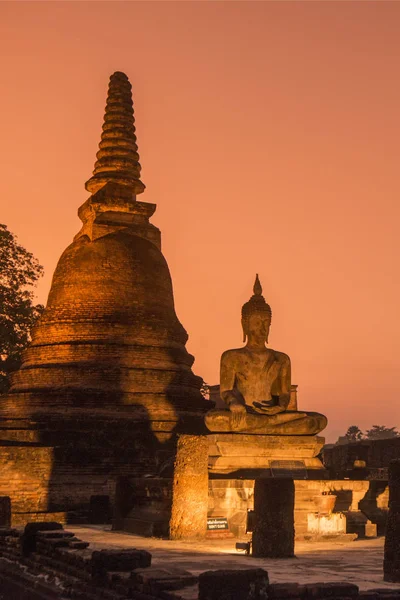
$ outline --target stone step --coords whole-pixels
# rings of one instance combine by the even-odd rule
[[[37,536],[42,539],[68,538],[72,538],[76,535],[73,532],[61,529],[53,529],[55,530],[38,531]]]
[[[135,582],[143,585],[143,590],[152,594],[158,596],[161,591],[166,590],[175,590],[196,584],[198,581],[198,577],[186,570],[174,567],[168,568],[151,567],[144,569],[137,569],[131,572],[131,579]]]
[[[78,538],[72,537],[66,537],[62,538],[48,538],[46,539],[42,538],[37,541],[38,548],[45,546],[53,548],[71,547],[71,544],[76,543],[83,543]]]

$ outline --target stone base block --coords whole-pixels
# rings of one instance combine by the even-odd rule
[[[369,538],[374,537],[372,538],[377,537],[378,533],[377,532],[377,524],[373,523],[372,522],[368,520],[365,526],[365,537]]]
[[[319,436],[287,436],[257,435],[234,433],[216,433],[208,435],[209,449],[209,472],[219,474],[230,474],[240,471],[251,469],[272,469],[279,474],[283,471],[291,472],[304,470],[305,474],[308,470],[325,471],[321,461],[317,456],[324,445],[325,439]]]
[[[320,515],[317,513],[310,513],[307,515],[308,525],[307,529],[309,534],[321,536],[333,536],[346,534],[346,516],[342,513],[333,513],[325,515]]]
[[[255,568],[251,569],[225,570],[208,571],[201,573],[199,577],[199,592],[198,596],[199,600],[235,600],[239,598],[243,600],[249,600],[261,598],[268,598],[268,591],[269,583],[268,572],[260,568]]]
[[[346,518],[347,523],[346,532],[349,533],[356,533],[358,538],[366,538],[365,533],[366,525],[368,521],[367,517],[360,511],[346,511]]]

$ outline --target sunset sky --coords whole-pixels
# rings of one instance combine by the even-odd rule
[[[333,441],[354,423],[364,429],[376,424],[400,427],[399,371],[400,337],[399,219],[400,167],[400,2],[185,2],[0,2],[1,95],[0,110],[1,219],[46,268],[38,290],[39,299],[45,303],[57,259],[81,226],[76,211],[88,196],[83,184],[91,175],[100,136],[109,76],[116,70],[124,71],[132,81],[142,178],[147,188],[140,200],[157,203],[158,209],[151,221],[162,230],[163,250],[173,278],[177,314],[189,334],[188,349],[195,357],[194,371],[211,384],[218,383],[220,353],[241,345],[240,308],[250,297],[256,271],[273,312],[270,346],[290,355],[301,409],[320,411],[328,416],[327,440]]]

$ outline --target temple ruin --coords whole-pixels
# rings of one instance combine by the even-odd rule
[[[185,538],[221,534],[240,537],[250,532],[249,517],[254,507],[254,481],[259,477],[287,477],[294,480],[290,493],[296,538],[319,539],[325,535],[375,535],[383,530],[387,513],[387,481],[332,475],[320,459],[325,439],[319,435],[326,425],[325,415],[297,408],[297,387],[291,383],[289,356],[266,347],[272,312],[264,297],[258,276],[250,299],[242,308],[242,322],[246,346],[223,353],[217,407],[201,395],[202,378],[192,373],[193,357],[186,351],[187,334],[175,312],[171,276],[161,249],[161,231],[149,221],[157,206],[136,199],[144,191],[135,132],[131,86],[126,75],[117,71],[110,78],[102,135],[93,174],[85,184],[90,196],[77,211],[83,225],[57,263],[45,312],[32,333],[32,343],[24,354],[21,368],[13,374],[11,388],[0,404],[0,495],[6,499],[2,506],[11,508],[11,526],[47,520],[63,523],[112,522],[114,528],[141,534]],[[260,498],[275,486],[266,484]]]

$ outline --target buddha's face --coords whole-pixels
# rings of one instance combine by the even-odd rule
[[[242,319],[242,323],[244,336],[248,338],[248,342],[258,345],[263,345],[268,341],[271,319],[270,315],[265,312],[254,312],[245,320]]]

